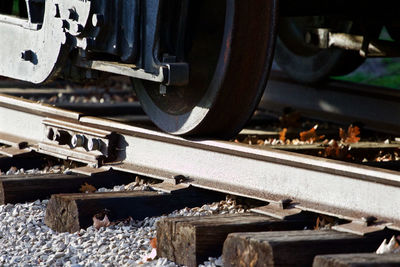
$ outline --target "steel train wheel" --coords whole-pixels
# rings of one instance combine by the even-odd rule
[[[188,50],[186,58],[190,65],[190,80],[189,85],[181,87],[168,87],[166,95],[160,94],[158,85],[150,82],[135,80],[134,85],[139,99],[144,109],[153,122],[163,130],[176,135],[200,135],[224,137],[230,137],[238,132],[249,118],[257,105],[265,87],[273,57],[274,46],[276,34],[277,6],[277,0],[259,1],[228,0],[222,1],[205,0],[199,1],[201,6],[192,11],[191,17],[196,18],[191,27],[191,46]]]
[[[352,22],[338,21],[329,21],[329,18],[323,17],[300,17],[298,18],[282,18],[279,22],[279,29],[276,47],[275,56],[276,63],[292,78],[298,82],[307,83],[314,83],[322,81],[330,76],[343,75],[350,73],[362,64],[365,59],[360,56],[357,51],[348,51],[335,48],[324,49],[314,48],[304,43],[305,30],[309,27],[321,26],[327,28],[332,28],[340,32],[345,32],[349,33],[354,30],[354,26]]]

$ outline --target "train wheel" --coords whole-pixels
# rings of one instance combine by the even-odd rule
[[[165,95],[160,94],[159,85],[147,81],[134,80],[134,87],[145,111],[155,124],[163,130],[175,135],[196,135],[215,136],[227,138],[237,133],[249,118],[257,105],[265,87],[273,57],[276,32],[277,8],[277,0],[257,1],[228,0],[224,1],[205,0],[196,2],[197,6],[191,12],[190,18],[196,18],[190,23],[191,35],[190,47],[187,51],[186,60],[190,65],[190,83],[186,86],[168,87]]]
[[[340,21],[331,21],[326,17],[300,17],[298,18],[282,18],[279,22],[279,31],[276,45],[275,58],[277,64],[292,78],[297,81],[304,83],[315,83],[323,80],[330,76],[343,75],[350,73],[363,63],[365,59],[361,57],[357,51],[348,51],[335,48],[321,49],[307,45],[304,41],[306,29],[312,27],[318,27],[331,28],[339,32],[353,32],[354,26],[352,22]]]

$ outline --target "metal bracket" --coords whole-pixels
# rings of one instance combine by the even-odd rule
[[[351,233],[363,236],[365,235],[384,230],[386,227],[390,225],[391,224],[381,221],[377,221],[377,218],[372,216],[367,216],[369,217],[364,217],[358,220],[353,220],[352,222],[345,224],[337,225],[332,227],[333,229],[338,231]]]
[[[14,147],[8,147],[0,149],[0,155],[3,155],[8,157],[12,157],[24,154],[27,154],[31,152],[31,150],[27,148],[23,149],[19,149]]]
[[[172,193],[179,190],[186,189],[190,187],[190,185],[186,184],[174,184],[167,182],[169,181],[164,181],[164,182],[157,184],[151,185],[151,189],[152,187],[154,190],[158,190],[163,192],[166,193]]]
[[[392,41],[378,40],[369,40],[364,36],[360,35],[356,35],[345,33],[337,33],[333,32],[329,29],[325,28],[318,28],[316,29],[312,29],[306,32],[305,38],[305,42],[310,45],[315,46],[319,48],[325,48],[336,47],[341,49],[359,51],[361,57],[400,57],[400,52],[398,48],[398,43]]]
[[[269,216],[283,220],[293,219],[302,213],[302,210],[294,207],[291,199],[286,199],[276,202],[270,202],[268,205],[255,208],[251,209],[251,211],[257,213]]]
[[[72,169],[71,168],[71,172],[78,174],[82,174],[88,176],[95,176],[95,175],[104,173],[109,171],[111,169],[108,167],[95,168],[88,166],[82,166],[84,167],[80,167]]]
[[[101,166],[105,162],[113,160],[116,155],[116,145],[118,140],[118,136],[112,132],[84,126],[80,124],[56,120],[47,118],[43,120],[44,130],[44,135],[41,143],[39,143],[39,152],[56,155],[63,158],[75,160],[87,163],[95,167]]]

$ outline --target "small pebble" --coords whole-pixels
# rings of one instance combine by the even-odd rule
[[[109,227],[96,230],[92,226],[74,233],[57,233],[53,231],[44,224],[45,211],[48,200],[37,200],[33,202],[22,204],[12,204],[0,205],[0,266],[7,266],[13,265],[22,266],[37,266],[41,265],[54,266],[147,266],[159,266],[178,267],[175,263],[162,258],[149,261],[143,261],[153,251],[149,240],[156,236],[156,223],[165,216],[149,218],[139,221],[132,220]],[[230,198],[225,201],[205,205],[192,209],[186,208],[172,212],[168,217],[185,216],[201,216],[205,215],[244,212],[243,208]],[[100,188],[99,192],[135,190],[152,190],[150,186],[136,182],[125,186],[126,185],[116,186],[112,189]],[[52,167],[45,170],[28,170],[12,168],[6,172],[10,175],[21,173],[69,172],[58,165],[54,170]],[[201,266],[220,266],[221,260],[211,258]]]

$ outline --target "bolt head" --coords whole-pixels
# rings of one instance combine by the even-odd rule
[[[69,9],[69,14],[68,18],[71,20],[76,21],[78,20],[78,13],[73,9]]]
[[[89,138],[88,142],[87,147],[89,151],[99,150],[101,145],[100,142],[100,140],[96,138]]]
[[[66,20],[62,20],[62,28],[65,29],[70,29],[70,23]]]
[[[85,137],[84,136],[79,134],[75,134],[71,139],[71,145],[73,148],[78,147],[79,147],[83,146],[85,139]]]

